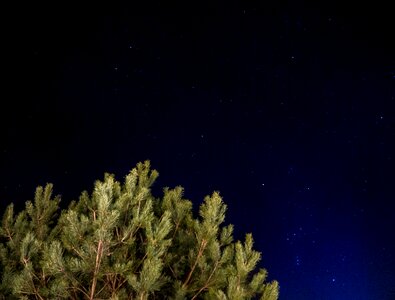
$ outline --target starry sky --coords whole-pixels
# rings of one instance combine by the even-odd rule
[[[395,48],[392,43],[395,28],[389,7],[364,5],[356,2],[347,7],[339,1],[306,2],[296,1],[219,1],[166,4],[153,1],[138,5],[133,3],[101,7],[61,6],[44,7],[37,4],[9,9],[2,31],[3,71],[0,117],[0,186],[1,212],[11,200],[21,209],[25,201],[32,198],[36,186],[52,181],[65,206],[83,190],[91,190],[94,180],[102,177],[104,172],[114,173],[120,181],[137,162],[148,159],[161,175],[153,188],[158,197],[163,186],[185,186],[185,195],[197,207],[206,195],[218,189],[228,205],[227,222],[235,224],[235,236],[242,239],[245,232],[253,232],[255,248],[263,253],[262,266],[268,269],[270,279],[278,279],[281,287],[280,299],[395,299]]]

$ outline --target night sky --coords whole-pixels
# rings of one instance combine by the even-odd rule
[[[280,281],[280,299],[395,299],[395,75],[394,18],[389,7],[356,4],[346,7],[339,1],[324,1],[310,6],[306,1],[295,0],[290,3],[255,1],[191,2],[187,5],[147,2],[144,7],[135,4],[99,7],[22,5],[4,12],[8,17],[2,27],[2,63],[0,169],[1,213],[10,201],[21,209],[25,201],[33,198],[35,187],[52,181],[56,194],[61,194],[63,208],[83,190],[91,191],[94,180],[103,178],[104,171],[114,173],[120,181],[137,162],[148,159],[160,175],[153,192],[160,197],[162,187],[184,186],[186,196],[197,208],[204,196],[218,190],[228,206],[227,222],[235,224],[235,236],[242,239],[245,232],[253,232],[255,248],[264,254],[261,266],[268,269],[270,278]]]

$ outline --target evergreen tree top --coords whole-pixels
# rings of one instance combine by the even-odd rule
[[[105,174],[104,181],[96,181],[92,194],[83,191],[78,201],[72,201],[67,209],[60,211],[59,206],[60,198],[52,196],[52,184],[37,188],[33,202],[27,200],[25,209],[18,214],[14,213],[13,204],[9,205],[4,214],[0,228],[0,270],[1,274],[0,299],[230,299],[256,299],[273,300],[278,298],[279,289],[277,281],[267,282],[267,271],[263,269],[255,270],[262,255],[253,249],[253,239],[251,234],[246,234],[245,241],[233,241],[233,225],[224,226],[226,207],[218,191],[206,197],[199,210],[199,216],[193,217],[192,202],[183,198],[183,190],[180,186],[173,189],[165,188],[162,198],[155,198],[151,193],[151,187],[158,175],[157,171],[150,169],[150,164],[147,160],[133,168],[122,183],[116,181],[113,175]]]

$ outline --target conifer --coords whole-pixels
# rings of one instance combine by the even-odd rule
[[[0,228],[0,268],[1,276],[0,299],[194,299],[225,299],[229,300],[248,299],[274,300],[278,298],[279,287],[276,281],[268,282],[266,269],[255,270],[262,255],[253,249],[253,239],[251,234],[247,234],[244,242],[233,240],[233,225],[224,225],[226,207],[218,191],[206,197],[200,207],[199,216],[193,217],[192,202],[183,198],[183,187],[165,188],[162,198],[155,198],[151,192],[151,187],[158,175],[157,171],[150,169],[150,164],[147,160],[133,168],[122,183],[116,181],[113,175],[105,174],[103,181],[96,181],[92,194],[83,191],[78,201],[72,201],[66,210],[59,211],[60,197],[52,197],[52,184],[36,188],[34,201],[27,201],[24,210],[15,215],[13,204],[9,205],[5,211]]]

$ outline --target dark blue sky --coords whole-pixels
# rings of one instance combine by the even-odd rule
[[[270,278],[280,280],[281,299],[393,299],[395,291],[395,216],[394,212],[395,186],[395,49],[392,44],[394,28],[388,7],[353,5],[347,7],[336,1],[308,4],[304,0],[279,4],[229,1],[225,2],[199,3],[192,7],[151,3],[146,7],[126,5],[89,8],[75,7],[26,7],[10,10],[3,36],[5,76],[1,111],[1,210],[12,200],[21,207],[25,200],[32,198],[36,185],[53,182],[65,205],[106,172],[113,172],[120,179],[139,161],[149,159],[161,175],[155,187],[158,196],[163,186],[184,185],[186,196],[198,206],[206,194],[218,189],[228,205],[227,221],[235,225],[237,238],[250,231],[256,239],[256,248],[263,253],[262,266],[268,269]]]

